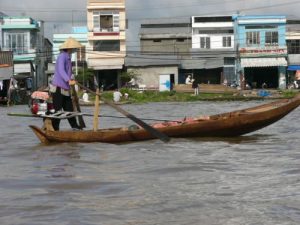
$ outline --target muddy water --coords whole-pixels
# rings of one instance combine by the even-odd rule
[[[236,138],[174,139],[166,144],[156,140],[120,145],[96,143],[87,144],[77,143],[54,144],[46,146],[41,144],[28,128],[29,124],[41,125],[40,119],[30,118],[8,117],[6,112],[27,112],[26,106],[17,106],[9,108],[0,107],[0,225],[27,225],[90,225],[94,224],[109,225],[151,225],[181,225],[185,224],[218,225],[272,225],[276,224],[296,225],[300,224],[300,125],[300,107],[278,122],[257,132]],[[124,109],[139,117],[150,118],[176,119],[186,116],[213,114],[251,106],[262,102],[199,102],[195,103],[155,103],[139,105],[124,105]],[[102,118],[100,122],[101,127],[117,126],[121,124],[129,125],[133,123],[125,119]],[[122,116],[107,106],[102,106],[101,110],[104,115]],[[86,107],[82,109],[88,113],[92,113],[92,108]],[[92,124],[92,118],[86,118],[86,124]],[[62,127],[68,128],[68,124],[62,121]]]

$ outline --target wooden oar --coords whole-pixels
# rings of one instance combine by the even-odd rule
[[[55,118],[55,114],[45,115],[46,116],[34,114],[28,113],[15,113],[11,112],[13,113],[7,113],[8,116],[25,117],[43,118],[47,118],[47,117],[51,118]],[[95,114],[70,112],[69,116],[57,117],[57,119],[62,118],[67,118],[76,117],[80,115],[83,116],[89,116],[94,117]],[[163,119],[145,118],[140,118],[138,119],[152,121],[169,122],[181,122],[181,120],[171,120]],[[127,117],[117,116],[102,115],[98,115],[97,117],[101,117],[106,118],[104,117],[110,118],[127,119],[128,119]],[[73,113],[74,113],[74,115],[70,114]]]
[[[103,102],[115,109],[122,114],[136,123],[142,127],[154,136],[165,142],[169,142],[170,140],[170,138],[168,136],[147,124],[133,115],[129,113],[123,109],[112,102],[105,99],[101,96],[95,92],[79,83],[77,83],[79,87],[95,95],[97,95],[101,98]]]
[[[76,90],[75,89],[75,85],[71,85],[72,100],[74,111],[81,112],[79,101]],[[86,126],[82,116],[80,116],[82,115],[78,116],[79,125],[81,128],[85,128]]]
[[[98,130],[99,124],[99,118],[98,120],[99,114],[99,98],[100,94],[99,94],[100,92],[98,87],[96,92],[97,94],[95,98],[95,107],[94,111],[93,126],[93,130],[96,131]]]

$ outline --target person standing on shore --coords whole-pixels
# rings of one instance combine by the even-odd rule
[[[194,95],[196,95],[194,96],[199,95],[199,86],[197,81],[195,80],[197,79],[193,79],[192,86],[192,87],[194,90]]]
[[[50,86],[50,93],[53,100],[53,104],[55,112],[63,110],[66,111],[74,111],[70,91],[70,85],[74,85],[77,83],[72,76],[72,68],[71,55],[74,50],[83,46],[80,43],[74,39],[70,37],[60,46],[60,53],[58,56],[55,67],[55,71],[54,76],[52,82]],[[73,117],[68,119],[70,126],[74,129],[81,129],[77,122],[75,117]],[[52,125],[55,130],[59,130],[60,119],[52,119]]]

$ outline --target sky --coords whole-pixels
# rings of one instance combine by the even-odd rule
[[[126,14],[129,24],[129,28],[126,32],[127,38],[127,47],[133,49],[138,46],[138,36],[140,24],[144,19],[175,18],[182,17],[216,15],[231,15],[237,13],[248,15],[286,15],[288,18],[300,20],[300,0],[184,0],[126,0]],[[71,33],[71,26],[86,26],[87,21],[86,12],[87,0],[0,0],[0,11],[11,16],[28,16],[37,20],[43,20],[45,25],[45,36],[51,41],[53,33]]]

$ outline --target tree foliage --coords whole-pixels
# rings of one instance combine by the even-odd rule
[[[137,71],[130,70],[132,71],[123,71],[120,75],[122,85],[126,84],[128,82],[133,78],[136,80],[137,80],[137,76],[138,76],[136,72]]]
[[[78,75],[76,76],[76,80],[81,83],[85,84],[90,83],[90,84],[93,83],[95,72],[93,69],[87,68],[79,68],[78,71]]]

